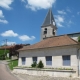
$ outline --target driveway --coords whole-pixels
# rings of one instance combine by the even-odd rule
[[[6,65],[8,63],[5,61],[0,61],[0,80],[19,80],[17,78],[10,73]]]

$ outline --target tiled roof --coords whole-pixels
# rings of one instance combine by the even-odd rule
[[[9,49],[14,48],[13,44],[12,46],[4,46],[0,47],[0,49]]]
[[[0,49],[11,49],[17,47],[18,48],[20,46],[24,46],[21,44],[19,45],[13,45],[1,46]]]
[[[35,44],[28,46],[27,46],[24,48],[17,50],[19,51],[33,49],[37,49],[44,48],[55,47],[69,45],[74,45],[79,43],[68,36],[66,35],[63,36],[58,36],[50,38],[45,39]]]

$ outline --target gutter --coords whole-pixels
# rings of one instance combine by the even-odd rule
[[[78,61],[77,59],[78,62],[77,66],[78,72],[78,78],[80,73],[79,70],[79,55],[80,57],[79,51],[80,49],[78,49],[77,52],[77,57]]]
[[[26,49],[20,50],[22,49],[16,50],[20,52],[21,51],[32,50],[43,49],[51,48],[55,48],[67,46],[74,46],[79,44],[71,44],[73,45],[69,45],[57,46],[50,47],[38,48]]]

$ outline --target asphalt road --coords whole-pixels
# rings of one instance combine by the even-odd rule
[[[19,80],[17,78],[10,73],[6,66],[7,62],[3,61],[0,61],[0,80]]]

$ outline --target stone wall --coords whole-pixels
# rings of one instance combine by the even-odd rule
[[[77,77],[76,72],[77,71],[71,70],[51,70],[47,69],[49,70],[41,69],[43,70],[38,69],[34,69],[20,68],[14,68],[13,73],[20,74],[25,74],[39,76],[46,76],[59,77]]]

